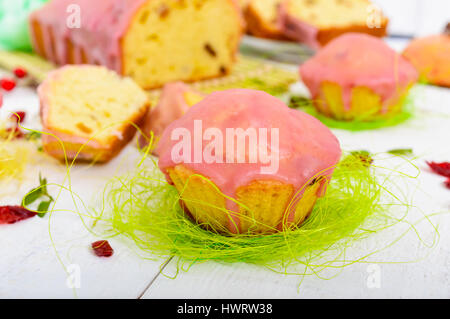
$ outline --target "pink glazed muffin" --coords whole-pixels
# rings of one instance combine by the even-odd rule
[[[388,46],[383,40],[369,35],[358,33],[350,33],[341,36],[331,42],[300,67],[300,74],[303,81],[311,93],[316,109],[322,114],[340,120],[363,120],[368,121],[380,118],[387,118],[400,112],[409,90],[418,78],[418,74],[414,67],[405,59]]]
[[[413,40],[403,52],[403,56],[413,64],[419,72],[422,79],[431,84],[442,86],[450,88],[450,33],[448,34],[434,35]]]
[[[194,106],[182,117],[174,122],[165,130],[158,147],[159,166],[169,182],[175,186],[180,193],[184,206],[197,223],[221,233],[234,234],[275,232],[301,224],[312,210],[318,198],[324,195],[326,187],[341,156],[341,150],[338,141],[328,128],[315,118],[303,112],[291,109],[278,99],[262,91],[242,89],[236,89],[213,93]]]

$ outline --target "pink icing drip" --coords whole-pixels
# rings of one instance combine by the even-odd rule
[[[160,155],[159,166],[171,182],[166,170],[177,165],[177,159],[172,158],[172,148],[180,141],[171,139],[172,132],[176,129],[184,128],[191,132],[191,141],[190,156],[194,160],[194,141],[194,124],[194,120],[202,120],[203,132],[208,128],[218,128],[225,138],[227,128],[241,128],[245,130],[249,128],[265,128],[269,130],[267,144],[261,143],[270,156],[274,151],[279,159],[279,170],[273,174],[263,174],[260,168],[269,166],[258,159],[257,163],[248,163],[249,151],[247,146],[245,155],[247,159],[246,163],[237,163],[236,151],[232,163],[206,163],[202,161],[198,163],[182,163],[188,168],[212,180],[226,196],[235,198],[238,187],[247,185],[256,180],[277,180],[294,186],[297,191],[307,184],[313,177],[324,176],[331,179],[333,167],[339,161],[341,154],[339,142],[329,129],[313,117],[303,112],[291,109],[278,99],[266,93],[260,91],[240,89],[212,93],[202,101],[189,109],[185,115],[168,126],[161,139],[157,150]],[[270,136],[270,129],[279,129],[279,146],[277,151]],[[237,205],[232,201],[227,201],[227,208],[232,211],[238,211]],[[221,158],[226,162],[226,144],[231,142],[225,139]],[[204,141],[200,148],[203,152],[209,142]],[[239,226],[239,220],[233,216],[234,222]],[[318,191],[319,196],[323,195],[322,189]],[[233,231],[232,222],[228,227]]]
[[[88,64],[101,64],[122,74],[122,54],[120,46],[120,42],[133,16],[142,5],[148,1],[145,0],[53,0],[38,10],[33,12],[30,16],[31,21],[37,20],[41,25],[45,50],[49,60],[59,64],[68,64],[68,39],[72,42],[75,51],[74,58],[77,64],[82,63],[81,52],[84,51]],[[66,12],[70,5],[78,5],[80,9],[81,23],[81,28],[68,28],[67,20],[71,13]],[[32,33],[32,42],[37,50],[36,35]],[[53,42],[51,37],[53,34]]]
[[[351,107],[351,95],[353,87],[367,87],[382,98],[383,106],[382,112],[387,112],[389,106],[397,101],[406,88],[417,81],[418,73],[410,63],[392,49],[382,40],[373,36],[360,33],[348,33],[333,40],[309,60],[300,67],[300,75],[314,98],[320,98],[321,84],[326,81],[337,84],[342,88],[344,105],[348,111]]]

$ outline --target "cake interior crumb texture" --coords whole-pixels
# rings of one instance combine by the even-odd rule
[[[175,80],[193,81],[228,74],[231,70],[241,33],[240,17],[235,7],[225,0],[210,0],[170,1],[154,0],[146,3],[139,11],[133,20],[123,40],[124,60],[124,74],[130,76],[144,87],[156,87]]]
[[[120,134],[124,127],[129,126],[129,122],[138,114],[144,113],[147,106],[147,96],[134,81],[129,78],[123,79],[114,72],[101,67],[90,66],[82,67],[67,67],[60,71],[50,83],[49,92],[46,92],[46,102],[48,106],[48,115],[45,125],[51,130],[87,139],[92,138],[102,144],[109,144],[113,138],[117,138],[114,133]]]

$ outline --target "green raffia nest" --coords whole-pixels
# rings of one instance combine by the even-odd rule
[[[357,154],[347,156],[338,164],[325,196],[319,199],[309,218],[300,226],[292,230],[266,235],[239,234],[232,236],[226,236],[209,231],[194,222],[185,214],[180,206],[180,196],[176,189],[167,183],[155,163],[141,162],[146,164],[127,176],[115,178],[107,187],[103,195],[102,202],[107,204],[97,213],[95,218],[112,228],[112,236],[122,234],[132,239],[138,247],[154,256],[166,258],[179,257],[182,262],[191,264],[212,260],[232,263],[241,262],[277,268],[283,268],[293,264],[308,264],[329,250],[341,251],[355,241],[392,225],[388,205],[381,203],[382,195],[388,193],[385,184],[387,180],[379,181],[368,161]]]
[[[413,118],[415,109],[414,104],[414,94],[410,93],[405,100],[403,104],[402,110],[398,113],[388,118],[375,118],[369,121],[363,117],[362,118],[349,121],[339,120],[326,116],[318,112],[312,103],[312,101],[306,98],[296,97],[291,98],[290,107],[293,108],[299,109],[319,119],[322,123],[331,128],[342,129],[350,131],[359,131],[379,129],[399,125]]]

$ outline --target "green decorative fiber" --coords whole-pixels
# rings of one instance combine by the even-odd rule
[[[230,263],[243,262],[267,267],[283,273],[287,272],[288,266],[299,265],[324,268],[337,266],[333,260],[319,261],[326,253],[333,252],[340,259],[344,251],[356,241],[395,224],[400,220],[393,218],[390,211],[391,205],[408,206],[391,196],[387,186],[387,179],[379,179],[372,168],[358,155],[349,154],[338,164],[325,196],[319,199],[308,219],[301,225],[291,230],[265,235],[242,234],[227,236],[209,231],[207,225],[199,225],[192,221],[181,209],[180,202],[183,198],[174,187],[169,185],[155,163],[147,159],[142,162],[137,170],[126,176],[116,177],[106,188],[100,201],[104,205],[96,213],[94,218],[111,230],[110,236],[123,235],[132,239],[140,249],[152,256],[167,258],[179,258],[178,267],[185,269],[196,263],[208,261],[218,261]],[[388,195],[395,203],[382,202],[383,195]]]
[[[370,120],[364,119],[364,118],[347,121],[343,120],[338,120],[319,113],[313,105],[311,100],[300,97],[291,98],[290,107],[299,109],[319,119],[322,123],[331,128],[342,129],[350,131],[359,131],[379,129],[398,125],[408,121],[414,116],[414,104],[412,95],[409,95],[404,102],[401,111],[393,116],[374,118]]]

